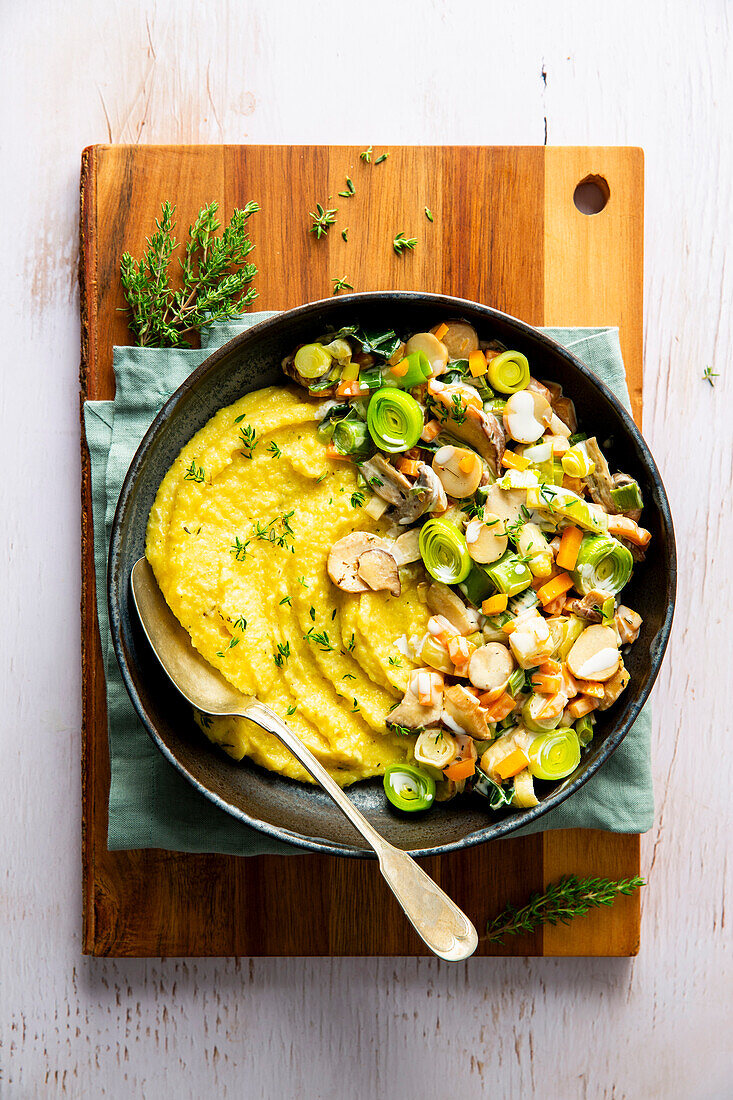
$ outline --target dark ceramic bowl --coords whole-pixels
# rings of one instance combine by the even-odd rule
[[[372,855],[324,792],[281,777],[248,762],[236,763],[205,740],[182,701],[161,670],[140,629],[130,594],[130,570],[143,553],[147,518],[160,482],[185,443],[220,409],[252,390],[284,381],[278,364],[294,346],[347,323],[394,327],[403,332],[423,331],[448,316],[470,319],[482,338],[496,338],[528,355],[535,377],[557,380],[575,401],[580,423],[599,434],[612,468],[621,469],[638,479],[645,499],[644,523],[653,536],[646,562],[638,568],[623,598],[644,617],[642,632],[626,659],[632,681],[617,706],[599,715],[591,750],[572,779],[545,787],[538,807],[519,813],[492,814],[478,795],[437,806],[427,815],[401,816],[392,811],[378,778],[350,788],[350,797],[390,842],[417,855],[438,854],[509,834],[557,806],[598,770],[622,741],[645,702],[659,669],[670,632],[675,594],[676,560],[672,522],[662,481],[649,450],[631,418],[610,390],[577,358],[533,328],[496,310],[460,299],[420,293],[370,293],[314,302],[260,323],[214,352],[169,399],[145,435],[124,481],[112,529],[109,559],[109,610],[113,642],[127,690],[151,738],[168,760],[207,798],[243,822],[273,836],[313,850],[349,856]]]

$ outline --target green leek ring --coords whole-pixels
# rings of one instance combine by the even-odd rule
[[[628,582],[633,568],[633,557],[630,550],[616,539],[610,536],[585,534],[582,540],[575,567],[572,574],[576,589],[585,595],[595,588],[616,596]]]
[[[464,536],[452,523],[440,518],[435,518],[427,521],[421,529],[419,539],[419,549],[426,569],[435,580],[447,584],[454,584],[465,580],[471,570],[472,562]]]
[[[581,755],[580,746],[577,733],[572,728],[562,727],[534,738],[529,748],[529,771],[538,779],[549,781],[556,781],[567,777],[579,766]]]
[[[528,360],[522,353],[512,350],[507,350],[490,360],[488,367],[488,379],[493,389],[503,394],[512,394],[526,388],[530,379],[530,370]]]
[[[367,426],[374,442],[380,450],[390,453],[395,453],[408,450],[418,442],[424,426],[423,410],[416,400],[406,392],[392,387],[383,387],[375,392],[370,399],[367,411]]]

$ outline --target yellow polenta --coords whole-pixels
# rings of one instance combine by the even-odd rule
[[[395,648],[396,638],[426,631],[428,612],[417,596],[417,566],[403,570],[403,592],[397,599],[384,592],[349,595],[332,585],[325,566],[331,545],[352,530],[382,530],[352,499],[358,474],[353,463],[328,460],[324,445],[316,438],[317,406],[288,387],[273,387],[249,394],[218,413],[186,445],[161,483],[148,523],[146,553],[167,602],[190,635],[197,650],[237,688],[265,702],[287,721],[342,785],[384,772],[387,764],[406,759],[412,740],[387,731],[384,717],[404,692],[412,663]],[[236,759],[247,756],[263,766],[304,782],[309,777],[277,739],[245,719],[216,719],[201,723],[210,739]],[[250,458],[241,433],[248,427],[257,434]]]

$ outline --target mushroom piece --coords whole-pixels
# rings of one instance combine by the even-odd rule
[[[429,705],[424,705],[420,703],[417,696],[410,687],[405,694],[401,703],[387,715],[386,720],[387,727],[400,726],[412,730],[418,730],[437,725],[441,717],[442,709],[440,697]]]
[[[601,682],[611,679],[619,667],[620,659],[615,630],[599,625],[591,625],[583,631],[567,655],[567,665],[573,676],[580,680],[589,680]]]
[[[622,644],[630,644],[636,641],[643,621],[641,616],[637,613],[624,605],[620,605],[617,610],[615,618],[615,624]]]
[[[380,454],[376,454],[371,458],[361,463],[360,470],[374,493],[393,505],[401,505],[408,499],[412,488],[411,482]]]
[[[611,476],[608,464],[598,444],[596,437],[591,437],[584,442],[583,446],[586,453],[593,462],[595,467],[592,473],[584,478],[591,500],[600,505],[610,514],[617,514],[618,510],[611,495],[611,491],[615,486]]]
[[[442,615],[462,636],[467,636],[475,632],[478,628],[478,618],[475,612],[467,607],[465,603],[446,585],[437,581],[430,585],[427,594],[427,605],[437,615]]]
[[[491,514],[495,515],[505,522],[515,522],[520,519],[524,519],[521,507],[526,504],[526,490],[520,489],[504,490],[495,484],[489,487],[484,508],[484,516]]]
[[[389,554],[390,546],[389,541],[371,533],[360,531],[355,531],[337,541],[331,549],[327,563],[327,569],[329,576],[335,585],[345,591],[354,593],[369,591],[370,587],[358,574],[359,558],[369,550],[381,550]]]
[[[420,462],[418,466],[418,473],[414,483],[410,487],[408,497],[396,508],[395,517],[401,525],[406,525],[414,522],[427,511],[436,510],[440,512],[445,510],[448,504],[446,494],[440,479],[434,471],[424,463]]]
[[[509,636],[509,642],[513,655],[520,667],[527,669],[540,664],[546,659],[550,657],[554,649],[554,640],[546,619],[536,612],[522,617],[519,625]]]
[[[471,497],[476,491],[483,475],[483,466],[479,458],[474,452],[467,449],[447,445],[442,447],[435,453],[432,466],[434,472],[440,480],[447,495],[457,499]]]
[[[553,391],[548,385],[539,381],[531,376],[525,389],[541,396],[551,405],[553,404]]]
[[[592,589],[581,599],[573,598],[565,600],[565,610],[587,620],[592,623],[600,623],[603,617],[601,611],[604,604],[613,594],[597,589]]]
[[[449,357],[448,348],[430,332],[416,333],[408,340],[405,351],[406,356],[412,352],[423,352],[430,363],[433,377],[443,373],[446,369]]]
[[[491,412],[474,410],[475,413],[459,422],[450,415],[445,422],[445,429],[452,435],[468,444],[487,461],[494,475],[499,473],[500,465],[506,446],[506,437],[500,420]]]
[[[571,434],[577,432],[578,424],[576,412],[573,400],[569,397],[562,396],[552,401],[553,412],[557,418],[562,424],[566,426]]]
[[[551,422],[552,416],[552,409],[548,400],[540,394],[524,389],[512,394],[507,400],[503,413],[503,421],[506,432],[515,441],[528,444],[533,443],[540,439]]]
[[[479,740],[491,740],[492,736],[486,721],[486,713],[481,707],[476,697],[467,688],[457,684],[446,689],[443,694],[443,709],[448,718],[472,738]]]
[[[357,575],[373,591],[387,590],[394,596],[398,597],[401,593],[401,585],[397,563],[392,554],[384,550],[376,548],[367,550],[361,554],[357,561]]]
[[[484,691],[493,691],[505,685],[514,670],[514,662],[512,656],[507,647],[498,642],[491,642],[476,649],[471,656],[468,671],[469,679],[474,686]]]
[[[495,513],[484,511],[483,519],[473,519],[467,524],[465,535],[468,551],[471,559],[484,565],[498,560],[506,550],[508,543],[503,521]]]
[[[421,560],[421,555],[419,545],[420,528],[416,527],[407,531],[396,538],[393,543],[390,551],[396,562],[399,567],[417,561]]]
[[[459,320],[447,322],[447,330],[440,339],[448,351],[450,359],[467,359],[472,351],[478,349],[479,343],[476,331],[468,322]]]
[[[604,694],[598,705],[598,709],[603,711],[607,709],[617,700],[628,684],[630,679],[630,675],[622,662],[619,668],[609,680],[604,683]]]

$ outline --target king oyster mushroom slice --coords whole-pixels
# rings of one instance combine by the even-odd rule
[[[514,670],[514,661],[508,648],[498,642],[491,642],[476,649],[471,656],[468,671],[469,680],[477,688],[484,691],[492,691],[505,685]]]
[[[401,585],[397,563],[392,554],[384,550],[376,548],[367,550],[358,557],[357,564],[357,575],[373,591],[388,591],[397,598],[401,593]]]
[[[445,429],[452,435],[468,444],[487,461],[494,475],[498,475],[502,456],[506,448],[506,437],[501,422],[493,413],[484,411],[463,419],[460,423],[449,416],[445,423]]]
[[[391,553],[399,567],[421,560],[421,556],[419,545],[420,528],[416,527],[409,530],[398,536],[394,541],[390,549]]]
[[[426,706],[420,703],[417,696],[409,687],[401,703],[386,716],[386,724],[390,726],[402,726],[412,730],[418,730],[428,727],[437,725],[440,720],[442,712],[441,700]]]
[[[432,332],[424,332],[413,335],[407,342],[405,351],[406,355],[419,350],[425,354],[432,368],[432,376],[435,377],[445,372],[449,358],[449,354],[445,344],[438,340]]]
[[[408,500],[411,492],[412,486],[406,477],[402,474],[380,454],[376,455],[360,464],[360,470],[373,492],[392,505],[402,505]]]
[[[492,734],[487,725],[486,716],[474,694],[461,685],[457,684],[445,689],[443,696],[443,710],[448,717],[471,737],[478,740],[491,740]]]
[[[435,582],[430,585],[427,594],[427,605],[437,615],[441,615],[449,621],[464,637],[476,632],[478,628],[478,615],[465,604],[455,592],[446,585],[440,582]]]
[[[483,519],[477,518],[470,521],[466,526],[465,535],[469,555],[473,560],[482,564],[488,564],[498,560],[506,550],[508,543],[508,538],[505,532],[504,523],[499,516],[484,509]]]
[[[456,499],[468,498],[475,494],[483,475],[483,465],[476,453],[470,450],[449,445],[441,446],[435,453],[433,459],[433,470],[441,482],[446,494]],[[463,465],[469,466],[465,471]]]
[[[395,518],[400,525],[408,525],[414,522],[426,512],[433,510],[444,511],[447,507],[448,502],[445,490],[440,479],[432,469],[424,463],[419,462],[416,480],[410,487],[408,498],[395,509]]]
[[[604,694],[598,705],[598,709],[602,711],[607,709],[617,700],[628,684],[630,679],[630,674],[622,662],[619,668],[610,679],[604,683]]]
[[[476,331],[468,322],[460,320],[447,322],[447,330],[441,339],[448,351],[450,359],[467,359],[471,352],[478,349],[479,343]]]
[[[358,574],[359,558],[369,550],[381,550],[389,554],[391,545],[389,541],[371,533],[360,531],[355,531],[337,541],[332,547],[327,562],[327,569],[329,576],[335,585],[345,591],[354,593],[370,591],[370,587]]]
[[[584,630],[570,650],[567,657],[567,665],[571,672],[577,679],[603,682],[610,679],[619,668],[620,656],[617,646],[617,638],[615,630],[599,625],[591,625]]]
[[[524,389],[510,395],[506,403],[503,413],[503,421],[506,432],[515,441],[525,444],[535,443],[544,434],[552,419],[552,409],[548,400],[542,394]]]

